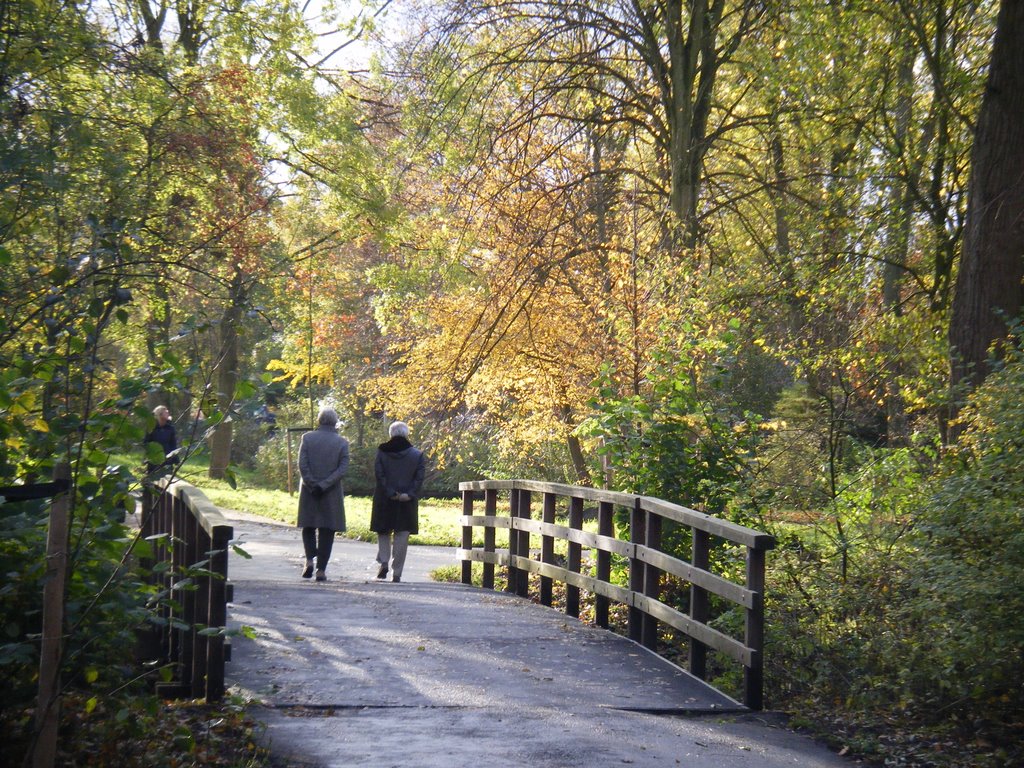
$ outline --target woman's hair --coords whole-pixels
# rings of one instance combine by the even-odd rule
[[[404,422],[400,421],[396,421],[389,426],[389,437],[401,437],[408,438],[410,433],[408,425]]]
[[[153,415],[158,418],[162,414],[160,413],[165,413],[170,414],[169,409],[164,405],[157,405],[153,410]]]
[[[333,408],[325,407],[319,411],[318,420],[318,425],[333,427],[337,426],[339,420],[336,412]]]

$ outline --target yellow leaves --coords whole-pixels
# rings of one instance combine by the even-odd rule
[[[292,361],[287,361],[279,359],[275,359],[268,362],[267,367],[267,372],[281,371],[272,378],[274,382],[287,381],[291,387],[296,388],[302,385],[313,383],[318,384],[333,385],[335,378],[333,369],[329,365],[322,363],[309,363],[300,360]]]

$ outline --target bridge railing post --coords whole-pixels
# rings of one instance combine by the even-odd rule
[[[568,526],[573,530],[583,530],[584,499],[577,497],[570,497]],[[567,571],[576,574],[580,574],[582,565],[582,545],[576,542],[569,541],[567,547]],[[567,583],[566,592],[566,611],[567,615],[578,618],[580,613],[580,587]]]
[[[488,517],[496,517],[497,511],[498,490],[488,488],[485,492],[485,507],[484,514]],[[484,562],[483,567],[483,579],[482,584],[483,588],[494,590],[495,583],[495,567],[493,562]],[[484,551],[492,555],[496,550],[496,532],[494,527],[488,525],[484,530]]]
[[[554,524],[556,508],[556,494],[546,491],[543,496],[542,521],[546,524]],[[545,532],[542,537],[541,550],[541,560],[545,565],[555,565],[554,546],[554,537]],[[541,576],[540,583],[540,601],[542,605],[551,606],[553,601],[553,579],[549,576]]]
[[[639,497],[635,502],[630,515],[630,542],[635,545],[646,543],[648,513],[641,506]],[[629,574],[629,588],[632,592],[639,593],[644,592],[644,583],[645,563],[635,555],[630,559]],[[642,643],[643,633],[643,619],[644,613],[638,606],[630,605],[628,612],[628,634],[631,640]]]
[[[643,593],[645,597],[655,600],[659,600],[661,595],[661,570],[649,563],[645,565],[644,574]],[[652,513],[648,515],[645,545],[650,549],[660,551],[662,542],[662,531],[663,519],[660,515]],[[656,652],[658,643],[658,620],[646,612],[643,617],[641,645]]]
[[[210,540],[211,554],[209,569],[213,575],[208,578],[208,603],[207,624],[209,628],[226,627],[227,622],[229,545],[234,532],[231,526],[215,526]],[[206,677],[205,696],[208,701],[217,701],[223,698],[225,691],[225,663],[227,659],[227,640],[223,634],[206,636]]]
[[[766,562],[766,553],[764,549],[747,548],[746,588],[754,593],[753,606],[746,611],[745,632],[745,643],[751,650],[750,664],[744,668],[744,694],[746,706],[754,710],[763,709],[763,660],[765,615],[764,608],[764,597]]]
[[[474,501],[473,497],[474,491],[467,489],[462,491],[462,514],[465,516],[472,516]],[[461,564],[461,583],[467,585],[472,585],[472,560],[463,560]],[[473,543],[473,527],[470,525],[463,525],[461,540],[462,548],[467,550],[472,549]]]
[[[692,565],[696,568],[707,571],[710,565],[710,535],[705,531],[693,526],[692,530]],[[690,587],[690,615],[693,620],[701,624],[706,624],[710,616],[710,602],[707,590],[691,582]],[[695,638],[690,638],[689,672],[702,680],[707,678],[707,646]]]
[[[519,489],[518,516],[519,520],[529,520],[532,515],[532,495],[530,491],[523,489]],[[531,554],[530,543],[530,531],[524,528],[517,531],[513,531],[513,535],[517,535],[519,541],[517,551],[520,557],[529,559]],[[527,597],[529,593],[529,571],[525,569],[517,569],[517,576],[515,590],[516,594],[521,597]]]
[[[515,527],[509,527],[508,544],[509,560],[506,570],[506,580],[505,591],[515,593],[517,588],[519,570],[515,564],[519,551],[520,541]],[[514,488],[509,491],[510,518],[512,526],[514,526],[519,515],[519,504],[520,498],[518,490]]]
[[[598,508],[598,534],[602,536],[614,536],[614,506],[611,502],[601,501]],[[595,624],[603,628],[609,628],[609,617],[610,601],[608,597],[598,594],[595,598]],[[603,549],[597,549],[597,580],[604,582],[609,582],[611,577],[611,553]]]

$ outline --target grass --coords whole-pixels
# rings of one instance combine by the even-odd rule
[[[210,479],[207,475],[205,466],[190,462],[185,464],[179,475],[182,480],[199,488],[213,504],[223,509],[242,512],[293,525],[297,516],[298,495],[284,491],[260,487],[256,478],[247,473],[239,473],[235,489],[227,481]],[[412,545],[460,546],[462,531],[457,519],[462,515],[462,501],[457,499],[422,499],[419,505],[419,533],[409,538]],[[362,541],[376,541],[376,535],[370,529],[371,498],[367,497],[345,496],[346,529],[345,538]],[[507,531],[498,531],[498,547],[507,546]],[[483,546],[482,529],[474,529],[475,545]],[[506,543],[502,544],[502,534]]]

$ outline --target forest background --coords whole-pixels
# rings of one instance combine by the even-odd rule
[[[67,712],[83,716],[126,695],[124,648],[135,626],[151,620],[147,588],[127,564],[134,543],[120,525],[141,484],[141,469],[114,458],[139,452],[156,403],[170,405],[186,456],[205,454],[211,478],[232,478],[236,467],[254,468],[269,486],[286,483],[286,427],[307,427],[322,403],[339,409],[354,449],[349,492],[368,492],[372,454],[392,418],[405,419],[433,459],[430,492],[450,496],[461,479],[527,477],[645,493],[775,533],[768,580],[767,706],[791,712],[890,764],[1019,765],[1024,719],[1024,506],[1024,363],[1019,322],[1024,268],[1024,4],[1016,0],[601,0],[296,3],[289,0],[110,0],[106,3],[0,0],[0,486],[48,479],[57,461],[71,464],[72,552],[65,655]],[[46,504],[0,504],[3,720],[26,729],[36,676]]]

